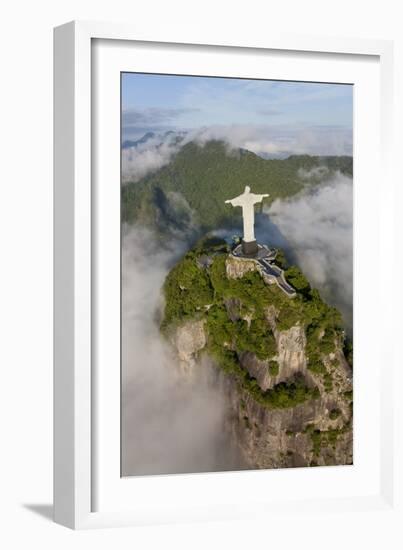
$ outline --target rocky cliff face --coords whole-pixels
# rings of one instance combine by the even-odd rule
[[[191,373],[195,365],[195,361],[198,352],[204,348],[207,342],[206,334],[204,328],[204,321],[189,321],[183,325],[177,326],[171,337],[171,343],[175,346],[180,363],[181,368],[185,370],[186,372]]]
[[[261,389],[265,391],[273,387],[278,383],[287,381],[297,374],[303,374],[305,377],[307,372],[306,366],[305,347],[306,340],[303,328],[299,326],[295,326],[290,329],[282,332],[275,330],[275,334],[277,347],[277,354],[271,358],[278,363],[278,373],[270,373],[270,361],[266,360],[259,360],[254,353],[247,351],[241,352],[239,356],[240,363],[249,373],[251,377],[256,378]]]
[[[213,362],[213,366],[218,371],[223,398],[227,405],[227,419],[226,426],[250,468],[266,468],[297,467],[317,465],[340,465],[352,463],[352,447],[351,372],[340,349],[328,359],[332,362],[332,371],[334,383],[332,391],[326,391],[321,379],[308,371],[306,367],[305,344],[305,335],[302,327],[292,327],[289,331],[277,331],[277,343],[279,366],[278,375],[270,375],[267,361],[261,361],[251,352],[242,352],[239,356],[240,363],[258,383],[262,391],[273,387],[280,382],[288,380],[296,374],[302,375],[309,384],[320,386],[320,398],[303,403],[294,407],[279,409],[272,409],[262,406],[246,391],[241,388],[234,378],[222,373],[218,365]],[[172,340],[184,371],[189,375],[201,366],[197,359],[207,340],[206,335],[201,335],[205,330],[203,322],[187,322],[177,328]]]
[[[169,292],[179,292],[187,301],[186,286],[192,274],[192,294],[185,304],[186,316],[174,309],[175,320],[167,324],[169,336],[179,360],[183,372],[188,376],[202,368],[207,356],[216,373],[226,410],[226,428],[249,468],[270,468],[352,464],[352,371],[343,354],[344,332],[339,328],[337,312],[322,302],[301,276],[297,282],[302,289],[300,296],[290,301],[274,285],[263,285],[253,262],[239,262],[227,257],[213,261],[199,273],[189,264],[185,275],[177,268],[175,279],[169,280]],[[204,304],[195,299],[194,288],[196,276],[201,278],[199,296],[203,290]],[[205,290],[211,281],[213,292]],[[178,302],[172,302],[172,308],[178,308]],[[187,313],[194,307],[194,316]]]

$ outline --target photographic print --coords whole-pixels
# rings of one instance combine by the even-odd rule
[[[340,84],[135,73],[121,73],[121,475],[129,476],[343,465],[353,464],[353,85]]]

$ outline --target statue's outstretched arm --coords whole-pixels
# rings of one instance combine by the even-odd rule
[[[271,196],[268,194],[258,194],[254,195],[254,203],[258,203],[260,202],[265,198]]]
[[[241,201],[240,203],[239,197],[237,197],[235,198],[230,200],[226,200],[225,203],[226,204],[231,204],[233,206],[241,206]]]

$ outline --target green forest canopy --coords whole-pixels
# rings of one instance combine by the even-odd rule
[[[242,149],[229,151],[224,142],[212,140],[201,146],[193,142],[185,144],[167,165],[136,182],[130,182],[122,185],[122,221],[130,223],[139,222],[149,226],[166,226],[172,224],[186,225],[189,221],[189,212],[175,201],[175,194],[179,193],[186,201],[196,219],[202,233],[215,228],[240,222],[240,209],[236,209],[224,204],[225,200],[241,193],[248,183],[255,193],[270,193],[269,202],[280,197],[287,197],[298,193],[305,185],[318,183],[318,179],[309,180],[301,176],[301,169],[307,171],[319,166],[325,166],[329,169],[321,175],[320,183],[337,171],[352,176],[352,158],[345,156],[322,157],[305,155],[294,155],[284,159],[264,159],[249,151]]]

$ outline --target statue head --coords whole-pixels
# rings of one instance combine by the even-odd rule
[[[245,187],[245,191],[244,192],[246,193],[250,193],[250,188],[247,184]]]

